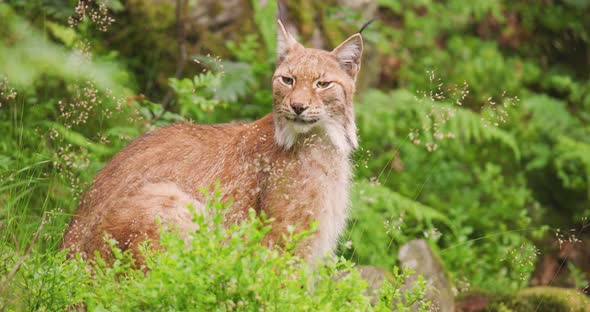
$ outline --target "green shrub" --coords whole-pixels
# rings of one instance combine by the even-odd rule
[[[359,181],[353,193],[352,218],[348,238],[354,247],[351,251],[341,248],[345,254],[364,264],[395,264],[397,251],[401,245],[414,238],[421,237],[429,240],[440,248],[441,255],[447,267],[457,280],[467,281],[471,287],[494,290],[522,288],[533,270],[537,251],[531,240],[543,227],[532,227],[531,210],[536,204],[526,182],[526,176],[520,172],[507,173],[519,167],[522,149],[514,134],[504,129],[506,124],[495,126],[492,118],[450,103],[456,102],[452,94],[440,100],[415,96],[405,90],[390,92],[371,91],[363,94],[357,110],[362,149],[371,152],[357,155],[357,174],[364,179],[377,182],[382,185]],[[521,109],[510,105],[505,110]]]
[[[544,251],[546,224],[567,230],[584,224],[583,218],[590,216],[590,139],[590,94],[588,52],[590,40],[590,6],[584,1],[438,1],[382,0],[375,2],[378,21],[364,32],[366,55],[358,85],[361,92],[354,101],[362,149],[355,156],[357,183],[352,192],[351,223],[341,245],[341,255],[360,263],[393,267],[398,248],[410,239],[424,237],[439,252],[459,291],[469,288],[488,290],[513,290],[526,286],[538,249]],[[147,4],[140,1],[37,1],[11,0],[0,3],[0,266],[2,283],[23,256],[28,255],[9,289],[19,296],[1,303],[15,308],[59,310],[78,302],[100,305],[125,306],[113,293],[129,289],[137,298],[140,287],[152,289],[147,298],[159,298],[153,283],[171,283],[169,277],[153,280],[128,266],[124,256],[113,269],[104,268],[104,279],[83,273],[84,263],[63,260],[63,254],[54,253],[82,191],[109,158],[133,138],[149,129],[187,119],[207,123],[257,119],[270,111],[272,97],[270,83],[274,63],[275,5],[267,1],[246,2],[238,19],[216,29],[201,27],[186,29],[186,45],[191,52],[215,56],[188,55],[182,76],[175,75],[178,52],[174,3]],[[359,28],[366,16],[333,0],[321,2],[307,0],[288,4],[288,20],[297,25],[303,43],[322,42],[329,49]],[[168,91],[170,85],[177,96],[164,106],[157,103]],[[105,288],[104,297],[94,298],[88,293],[91,286]],[[79,3],[90,3],[83,17],[73,9]],[[44,218],[43,235],[34,240],[34,234]],[[128,281],[110,283],[123,270]],[[200,9],[198,1],[188,1],[188,11]],[[33,253],[27,253],[30,242],[35,241]],[[345,270],[349,264],[339,262],[336,266]],[[112,31],[102,32],[106,22]],[[302,293],[290,290],[295,298]]]
[[[0,306],[12,310],[63,310],[69,307],[85,307],[91,311],[122,311],[139,310],[162,311],[176,310],[191,311],[251,311],[256,310],[285,311],[294,307],[302,311],[373,311],[392,311],[395,302],[397,310],[404,311],[410,309],[402,302],[412,303],[423,312],[428,304],[422,300],[425,283],[416,283],[414,288],[402,293],[401,289],[405,275],[394,270],[394,281],[385,281],[382,290],[378,291],[380,300],[372,306],[366,293],[367,285],[351,263],[342,258],[331,258],[312,266],[293,255],[293,246],[311,232],[290,233],[286,249],[268,249],[262,245],[262,239],[272,225],[272,221],[257,217],[252,210],[248,219],[240,224],[227,228],[223,226],[224,205],[214,200],[208,206],[208,215],[194,217],[199,229],[189,234],[188,242],[174,231],[162,231],[160,251],[152,251],[145,245],[146,266],[135,270],[130,253],[114,249],[115,260],[107,262],[99,258],[91,266],[81,259],[65,260],[65,252],[32,253],[26,258],[15,279],[9,282],[8,289],[0,289],[5,299],[0,302]],[[7,256],[5,248],[2,255]]]

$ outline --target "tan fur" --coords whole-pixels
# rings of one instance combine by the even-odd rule
[[[207,214],[201,187],[212,191],[217,180],[221,183],[222,200],[234,200],[226,216],[226,224],[242,221],[250,208],[275,219],[271,231],[265,239],[269,246],[279,243],[289,227],[298,230],[307,229],[311,222],[319,221],[319,229],[297,248],[297,253],[310,260],[326,255],[332,251],[345,224],[351,173],[350,154],[357,144],[353,107],[354,82],[359,69],[362,41],[358,33],[331,52],[305,48],[295,41],[279,22],[278,66],[273,77],[273,113],[251,123],[234,123],[210,126],[182,123],[158,129],[135,140],[112,159],[96,178],[94,183],[84,196],[64,238],[63,245],[73,253],[78,252],[90,257],[96,249],[105,256],[109,256],[109,249],[104,240],[106,234],[115,239],[119,247],[137,252],[137,244],[148,239],[158,242],[159,232],[158,218],[168,227],[177,227],[185,233],[195,229],[188,206],[194,207],[198,213]],[[305,105],[305,111],[298,117],[292,108],[293,102]],[[332,83],[325,88],[319,88],[318,81]],[[288,85],[282,77],[292,77],[294,84]]]

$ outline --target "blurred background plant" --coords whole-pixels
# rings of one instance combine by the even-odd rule
[[[424,238],[439,254],[457,291],[513,291],[532,285],[555,285],[583,288],[589,281],[590,141],[590,4],[586,1],[478,1],[340,0],[283,2],[285,23],[306,46],[331,49],[371,17],[377,21],[364,32],[366,50],[355,107],[362,146],[355,155],[356,173],[350,224],[338,252],[351,261],[390,268],[398,263],[397,254],[402,245],[415,238]],[[154,127],[188,119],[203,123],[255,120],[271,110],[270,78],[274,67],[276,5],[270,1],[247,0],[201,1],[80,0],[40,1],[8,0],[0,4],[0,252],[0,271],[3,277],[32,251],[51,259],[82,191],[109,158],[133,138]],[[41,238],[33,240],[44,215]],[[23,272],[19,283],[26,283]]]

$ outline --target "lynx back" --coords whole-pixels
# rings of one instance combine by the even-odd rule
[[[296,252],[310,260],[329,254],[334,248],[345,225],[348,206],[348,195],[352,172],[349,155],[357,146],[356,126],[354,121],[353,98],[363,45],[360,34],[355,34],[331,51],[303,48],[279,21],[277,67],[272,79],[273,96],[272,113],[252,123],[235,123],[216,125],[199,125],[191,123],[182,123],[158,129],[139,137],[114,157],[99,174],[83,198],[64,238],[63,247],[69,248],[71,253],[79,252],[90,257],[96,249],[105,257],[109,257],[110,247],[104,242],[105,233],[115,239],[121,249],[130,249],[139,256],[138,243],[148,240],[157,246],[161,226],[155,221],[158,217],[165,226],[177,227],[186,233],[195,229],[188,206],[196,207],[198,213],[206,214],[205,197],[200,189],[212,190],[218,182],[222,187],[222,200],[233,200],[224,222],[231,224],[243,220],[249,209],[264,213],[275,220],[264,242],[269,246],[280,244],[288,228],[306,229],[316,220],[319,224],[318,229],[297,247]]]

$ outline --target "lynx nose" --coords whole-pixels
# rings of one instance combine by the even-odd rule
[[[291,103],[291,107],[294,112],[298,115],[300,115],[308,108],[303,103],[297,102],[295,103]]]

